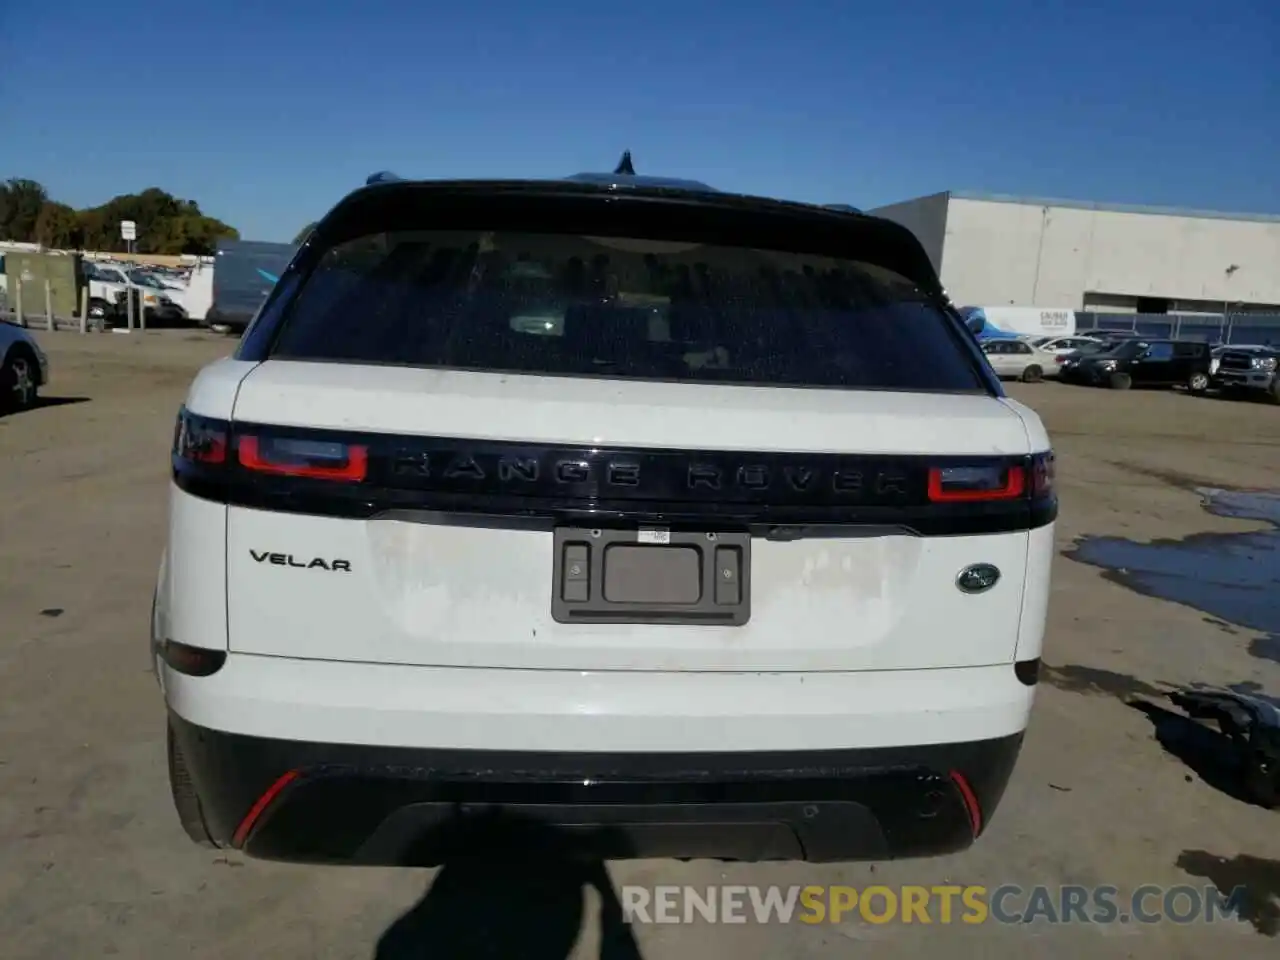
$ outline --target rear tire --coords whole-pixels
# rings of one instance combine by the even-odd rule
[[[208,830],[196,791],[180,748],[175,739],[172,724],[167,726],[167,745],[169,778],[173,802],[183,829],[191,840],[201,846],[212,848],[217,847]]]
[[[19,343],[11,347],[0,366],[0,409],[19,411],[29,409],[36,404],[38,397],[39,366],[34,354],[25,344]]]
[[[1132,385],[1132,380],[1129,374],[1122,373],[1112,373],[1109,379],[1109,388],[1117,390],[1128,390]]]
[[[1021,380],[1027,383],[1040,382],[1043,377],[1043,370],[1039,365],[1033,364],[1025,369],[1021,376]]]
[[[1205,374],[1201,372],[1193,373],[1189,379],[1188,386],[1189,391],[1194,394],[1200,394],[1206,391],[1209,385],[1209,377]]]

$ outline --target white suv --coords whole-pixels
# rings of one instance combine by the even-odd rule
[[[509,820],[581,842],[607,857],[849,860],[937,854],[968,846],[989,822],[1013,768],[1033,700],[1046,612],[1056,510],[1049,439],[1035,413],[1006,397],[910,231],[863,214],[716,192],[702,185],[617,174],[543,182],[375,182],[346,197],[315,227],[248,330],[235,356],[209,365],[193,383],[175,429],[168,547],[159,574],[153,622],[154,657],[168,708],[173,799],[191,837],[273,860],[378,864],[434,863],[460,825]]]

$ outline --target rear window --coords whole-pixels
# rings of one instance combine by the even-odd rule
[[[905,278],[869,263],[761,249],[606,237],[474,231],[380,235],[348,242],[325,252],[290,304],[270,355],[282,359],[437,367],[499,372],[771,385],[931,391],[981,391],[986,389],[960,328]]]

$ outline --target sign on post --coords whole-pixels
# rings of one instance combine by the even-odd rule
[[[121,238],[126,241],[132,241],[136,240],[137,236],[136,222],[129,220],[120,221]]]

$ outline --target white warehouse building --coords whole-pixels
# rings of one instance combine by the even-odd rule
[[[908,226],[922,242],[953,302],[959,305],[1059,308],[1108,313],[1181,314],[1280,313],[1280,216],[1246,215],[955,192],[944,192],[867,211]]]

